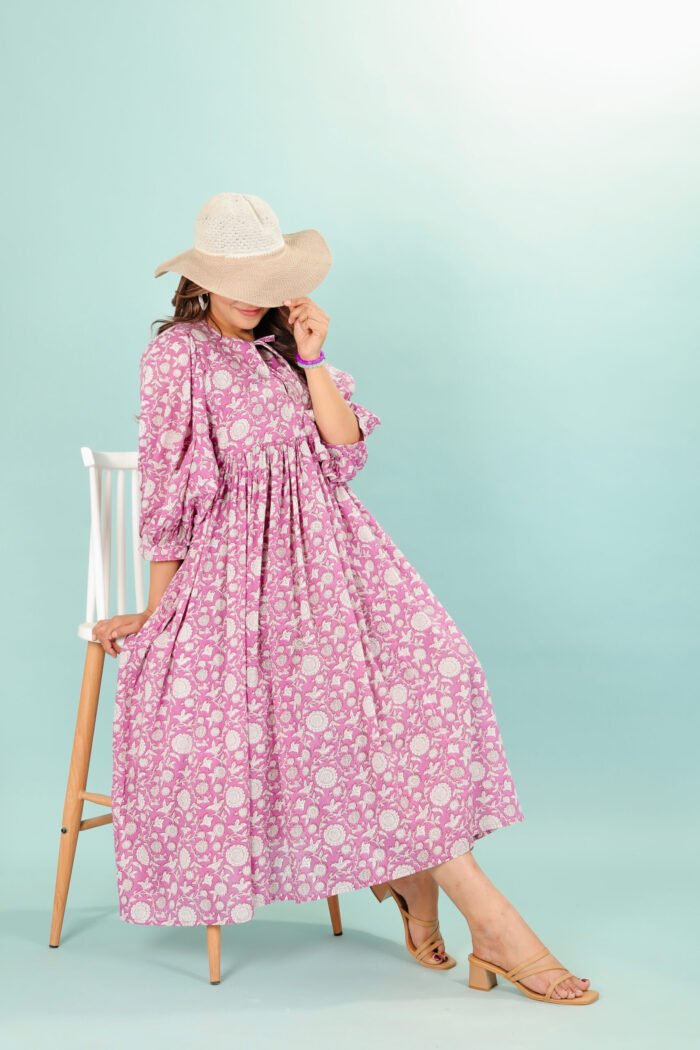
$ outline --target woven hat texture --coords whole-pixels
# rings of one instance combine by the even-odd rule
[[[308,295],[326,277],[332,262],[330,250],[320,231],[305,229],[287,234],[283,233],[276,213],[268,203],[256,195],[225,192],[211,197],[201,208],[195,220],[193,247],[161,263],[155,270],[156,278],[170,271],[185,276],[207,290],[257,306],[280,306],[285,299]]]

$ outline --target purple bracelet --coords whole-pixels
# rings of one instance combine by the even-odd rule
[[[295,360],[297,364],[305,368],[316,367],[323,363],[327,359],[321,348],[320,355],[315,359],[302,359],[297,351]]]

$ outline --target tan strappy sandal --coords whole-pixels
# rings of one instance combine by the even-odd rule
[[[468,954],[469,968],[468,987],[489,992],[497,983],[497,974],[506,978],[529,997],[539,1001],[567,1005],[586,1005],[599,999],[599,992],[589,987],[579,996],[568,998],[553,998],[552,993],[557,984],[574,975],[563,966],[548,963],[536,964],[551,954],[547,948],[539,949],[535,955],[507,971],[498,965],[485,961],[472,953]],[[552,980],[545,993],[538,993],[522,984],[522,978],[551,969],[561,969],[565,971],[563,975]]]
[[[439,930],[439,919],[427,920],[418,918],[409,912],[405,898],[400,894],[388,883],[369,886],[380,903],[389,896],[393,897],[397,904],[403,920],[406,946],[410,954],[422,965],[432,970],[445,970],[456,966],[456,960],[445,951],[445,944]],[[410,935],[408,920],[409,918],[421,925],[428,927],[433,935],[416,948]],[[440,963],[425,962],[425,957],[436,950],[448,957]]]

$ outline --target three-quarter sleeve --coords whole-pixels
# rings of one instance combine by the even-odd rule
[[[203,380],[195,346],[190,336],[169,328],[157,336],[144,350],[140,363],[140,399],[138,466],[139,470],[139,547],[141,555],[148,561],[183,560],[191,544],[196,523],[208,514],[218,488],[219,470],[211,439]]]
[[[319,446],[322,452],[321,461],[325,476],[333,484],[347,483],[366,465],[368,454],[366,439],[381,422],[380,417],[363,405],[353,399],[355,388],[355,379],[351,374],[327,363],[327,367],[336,385],[355,414],[361,433],[360,439],[354,443],[336,444],[326,442],[318,432]]]

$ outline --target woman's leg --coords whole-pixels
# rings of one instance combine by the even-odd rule
[[[490,881],[470,852],[426,870],[441,887],[466,918],[471,933],[473,954],[507,969],[512,968],[545,946],[509,901]],[[571,998],[581,994],[589,987],[590,980],[570,976],[554,987],[553,997]],[[535,992],[544,993],[558,971],[554,968],[524,978],[522,983]],[[556,967],[561,961],[551,955],[552,966]]]
[[[404,897],[409,912],[416,917],[428,920],[435,918],[438,913],[438,900],[439,886],[429,871],[421,871],[411,875],[392,879],[389,883],[395,891]],[[433,934],[426,931],[426,927],[409,919],[409,932],[414,945],[418,947]],[[437,965],[446,960],[447,956],[436,949],[423,960],[428,964]]]

